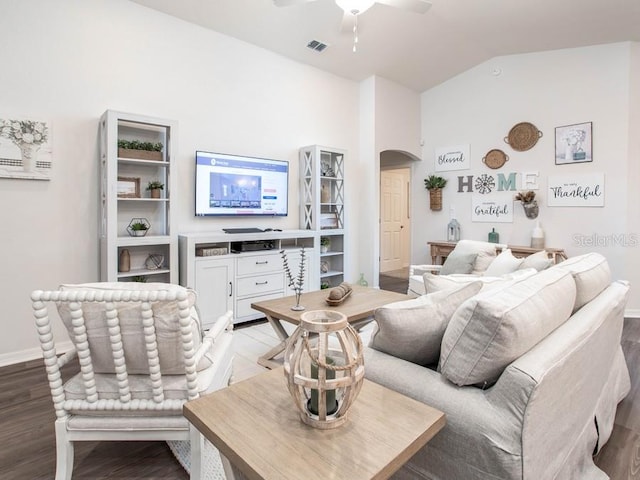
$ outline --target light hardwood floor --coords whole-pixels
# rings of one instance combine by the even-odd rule
[[[54,411],[41,360],[0,368],[0,472],[0,480],[52,479],[55,469]],[[187,475],[175,459],[164,442],[88,442],[77,444],[73,480],[130,479],[149,480],[172,479],[189,479]],[[640,319],[626,319],[623,337],[623,347],[631,373],[632,387],[630,394],[619,406],[614,430],[610,440],[596,458],[596,463],[614,480],[640,480]],[[256,358],[278,343],[278,338],[268,324],[263,323],[236,330],[233,345],[236,354],[234,365],[234,381],[240,381],[265,370],[256,363]],[[380,286],[398,291],[406,290],[406,281],[391,276],[380,280]]]

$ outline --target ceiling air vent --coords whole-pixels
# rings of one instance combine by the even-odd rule
[[[320,52],[327,48],[328,45],[322,42],[315,40],[311,40],[307,45],[307,47],[315,51]]]

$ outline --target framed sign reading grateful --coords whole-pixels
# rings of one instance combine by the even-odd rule
[[[592,122],[585,122],[585,123],[556,127],[555,132],[555,165],[588,162],[593,161],[592,154]]]
[[[472,222],[499,223],[513,223],[513,207],[514,201],[512,192],[497,192],[485,195],[472,194],[472,207],[471,218]]]
[[[470,169],[470,164],[469,153],[470,149],[468,144],[448,147],[435,148],[435,171],[446,171],[465,170]]]

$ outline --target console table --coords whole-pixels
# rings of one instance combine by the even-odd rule
[[[549,258],[553,260],[554,264],[567,259],[567,257],[563,249],[547,247],[543,249],[538,249],[529,247],[508,245],[507,248],[510,249],[513,255],[518,258],[526,257],[537,252],[544,250],[548,253]],[[428,242],[430,249],[430,254],[432,258],[432,264],[437,265],[442,265],[445,259],[456,246],[456,242]],[[499,247],[497,249],[497,253],[501,252],[503,248]]]

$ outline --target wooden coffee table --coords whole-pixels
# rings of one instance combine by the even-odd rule
[[[357,329],[370,322],[375,309],[384,305],[394,302],[411,299],[408,295],[373,288],[354,285],[352,294],[340,306],[330,306],[325,302],[330,290],[320,290],[302,294],[300,304],[305,307],[305,311],[297,311],[291,310],[291,306],[295,305],[295,296],[290,296],[264,301],[256,302],[251,304],[252,308],[265,314],[267,319],[282,342],[258,358],[258,364],[267,368],[275,368],[282,365],[273,359],[285,350],[288,335],[281,322],[285,321],[296,325],[300,324],[300,315],[306,311],[317,310],[336,310],[346,315],[349,323]]]
[[[184,415],[221,453],[226,473],[235,472],[228,480],[243,478],[276,480],[385,479],[391,476],[433,437],[445,424],[445,415],[432,407],[365,379],[359,395],[347,414],[347,423],[335,429],[323,430],[314,428],[303,423],[288,391],[283,369],[279,368],[253,377],[185,404]]]

